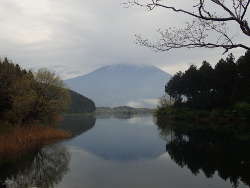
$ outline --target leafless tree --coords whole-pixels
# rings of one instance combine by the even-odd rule
[[[158,31],[160,38],[157,42],[153,42],[139,35],[136,35],[137,43],[143,46],[149,47],[157,51],[166,51],[178,48],[201,48],[199,47],[208,48],[223,48],[226,52],[234,48],[241,48],[249,50],[250,48],[247,44],[238,43],[233,40],[234,38],[230,32],[231,30],[227,22],[232,22],[236,24],[242,32],[243,35],[250,37],[250,28],[247,20],[246,15],[250,0],[189,0],[191,4],[193,1],[194,3],[191,11],[178,8],[174,6],[170,6],[169,3],[171,0],[167,1],[161,0],[134,0],[124,3],[128,6],[132,6],[135,5],[145,7],[151,11],[158,7],[163,8],[192,17],[194,19],[190,22],[187,22],[185,26],[181,28],[170,28],[163,30],[159,29]]]

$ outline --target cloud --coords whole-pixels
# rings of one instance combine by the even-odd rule
[[[176,20],[176,14],[163,9],[159,9],[149,12],[139,7],[125,8],[121,5],[124,1],[111,0],[107,1],[89,0],[84,1],[80,0],[76,0],[72,1],[68,0],[43,0],[39,1],[29,0],[1,0],[0,5],[0,18],[1,22],[0,39],[0,56],[7,56],[24,67],[35,70],[42,67],[46,67],[60,74],[64,79],[78,75],[88,73],[104,65],[120,63],[145,64],[153,64],[172,74],[179,70],[185,69],[190,63],[201,64],[202,60],[206,59],[212,63],[218,59],[224,50],[199,49],[193,50],[182,49],[164,53],[156,53],[146,48],[141,47],[135,44],[134,34],[142,34],[153,39],[157,38],[156,29],[172,26],[181,26],[185,21],[190,20],[185,16],[179,16]],[[184,7],[190,7],[190,3],[181,1],[175,1]],[[236,50],[238,55],[242,54],[242,50]],[[242,40],[248,41],[244,37]]]
[[[159,103],[159,99],[140,99],[142,100],[132,101],[128,102],[127,105],[128,106],[136,108],[155,108]]]

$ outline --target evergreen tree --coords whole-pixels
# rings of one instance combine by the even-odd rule
[[[16,125],[28,124],[34,121],[38,121],[42,122],[47,121],[53,121],[56,115],[57,115],[64,110],[69,100],[68,90],[65,89],[62,82],[59,77],[47,70],[43,69],[38,71],[35,75],[30,71],[26,71],[25,69],[21,69],[20,66],[12,63],[6,58],[2,59],[4,60],[0,60],[0,118],[1,122],[5,122]]]
[[[244,56],[242,56],[238,59],[237,64],[237,68],[239,79],[238,77],[237,87],[238,85],[237,89],[238,93],[237,97],[243,101],[250,103],[250,51],[247,51]]]
[[[198,70],[196,66],[192,65],[183,73],[181,72],[176,73],[166,86],[165,92],[171,96],[176,101],[175,105],[180,104],[189,107],[199,109],[205,109],[210,110],[216,108],[224,108],[232,106],[240,102],[245,102],[250,103],[250,50],[246,54],[238,59],[237,63],[235,63],[235,58],[231,53],[226,59],[222,59],[215,65],[214,69],[208,62],[204,61]]]

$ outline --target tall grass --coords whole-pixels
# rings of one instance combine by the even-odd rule
[[[0,158],[4,158],[6,157],[8,158],[13,156],[13,157],[21,155],[31,150],[37,149],[42,146],[53,142],[62,139],[70,138],[71,134],[62,130],[59,130],[54,128],[43,126],[31,126],[27,127],[18,127],[1,135],[0,136]]]

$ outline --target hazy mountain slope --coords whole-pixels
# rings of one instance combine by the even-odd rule
[[[98,106],[111,106],[128,105],[145,104],[142,106],[151,106],[152,99],[155,99],[163,95],[164,91],[164,86],[171,76],[167,73],[153,66],[139,65],[135,65],[120,64],[116,65],[112,65],[103,67],[89,74],[71,79],[65,81],[69,88],[82,94],[94,100],[97,107]]]

